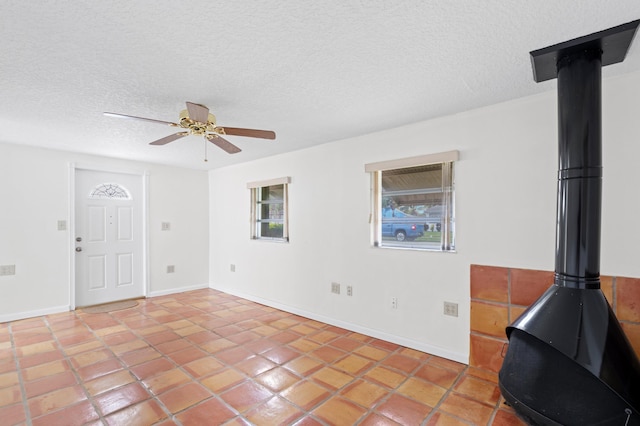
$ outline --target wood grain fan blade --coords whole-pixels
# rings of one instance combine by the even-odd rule
[[[231,143],[225,139],[215,134],[208,134],[204,137],[215,145],[222,149],[228,153],[233,154],[241,152],[241,149]]]
[[[189,102],[186,102],[188,113],[190,119],[202,123],[207,123],[208,121],[209,110],[206,106]]]
[[[106,116],[110,116],[113,117],[131,119],[142,120],[157,123],[164,124],[172,126],[178,126],[178,124],[171,122],[141,117],[134,116],[108,112],[107,112],[102,113]]]
[[[157,140],[150,143],[150,145],[164,145],[171,142],[186,136],[190,133],[187,132],[181,132],[174,134]]]
[[[276,138],[275,132],[266,130],[261,130],[241,128],[227,127],[218,127],[222,130],[223,134],[237,136],[251,137],[255,138],[272,139],[272,140]]]

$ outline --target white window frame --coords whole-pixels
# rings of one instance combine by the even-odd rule
[[[370,221],[372,225],[371,244],[375,247],[408,249],[413,250],[448,252],[455,252],[455,233],[453,240],[450,233],[455,230],[454,221],[454,207],[455,203],[454,190],[454,172],[453,163],[459,160],[459,150],[445,152],[393,160],[365,164],[365,172],[371,173],[371,206]],[[434,164],[442,164],[443,170],[443,192],[448,195],[443,197],[446,201],[443,205],[444,209],[441,232],[441,243],[439,248],[414,246],[410,245],[404,246],[399,244],[383,243],[382,236],[382,172],[406,168],[431,165]],[[450,182],[446,181],[448,177],[452,178]]]
[[[258,240],[265,240],[283,242],[289,242],[289,219],[288,196],[288,187],[291,182],[290,176],[266,180],[247,183],[247,188],[250,189],[251,195],[250,233],[251,239]],[[261,224],[265,221],[273,222],[272,218],[263,220],[260,216],[261,194],[263,188],[278,185],[283,185],[283,217],[282,221],[283,227],[283,233],[282,237],[270,237],[261,235]]]

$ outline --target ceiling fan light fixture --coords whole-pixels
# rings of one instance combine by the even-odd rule
[[[228,135],[268,139],[275,139],[275,132],[267,130],[261,130],[229,127],[225,128],[216,126],[216,118],[205,105],[186,102],[187,109],[181,111],[179,115],[179,123],[175,123],[122,114],[105,112],[104,114],[108,116],[140,120],[164,124],[174,127],[180,127],[186,130],[160,139],[150,143],[150,145],[164,145],[173,141],[189,135],[194,135],[203,136],[205,140],[205,161],[208,161],[206,155],[206,141],[209,141],[230,154],[241,152],[241,149],[219,135]]]

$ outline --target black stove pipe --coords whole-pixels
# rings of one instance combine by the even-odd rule
[[[639,24],[639,20],[581,38],[531,52],[535,81],[543,81],[558,77],[558,119],[559,157],[555,273],[553,285],[512,324],[506,330],[509,344],[499,375],[500,389],[506,401],[531,425],[611,425],[640,426],[640,363],[600,288],[600,235],[602,184],[601,103],[601,67],[623,61]]]
[[[600,257],[602,170],[601,124],[601,48],[595,47],[590,49],[577,51],[560,58],[557,65],[558,91],[558,139],[559,153],[556,246],[555,284],[559,286],[585,289],[589,288],[596,289],[600,288]]]

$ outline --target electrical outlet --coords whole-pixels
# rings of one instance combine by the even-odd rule
[[[452,316],[454,317],[458,317],[458,305],[457,303],[449,302],[444,302],[444,315]]]
[[[174,273],[175,271],[175,265],[168,265],[167,268],[167,273]]]
[[[331,285],[331,292],[335,294],[340,294],[340,284],[335,282],[332,282]]]
[[[351,285],[349,285],[346,287],[347,291],[346,289],[347,293],[347,296],[352,296],[353,294],[353,289]]]
[[[230,264],[230,270],[231,272],[235,272],[236,270],[236,265],[234,264]]]
[[[0,276],[16,275],[15,274],[15,265],[0,265]]]
[[[397,309],[398,307],[398,301],[397,297],[392,297],[391,300],[391,308],[393,309]]]

